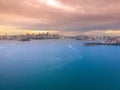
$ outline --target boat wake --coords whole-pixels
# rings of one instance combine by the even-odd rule
[[[75,53],[76,51],[75,55],[76,53],[76,58],[77,58],[81,59],[82,57],[81,52],[75,48],[70,44],[67,46],[74,51]],[[79,57],[78,58],[78,56],[79,56]]]

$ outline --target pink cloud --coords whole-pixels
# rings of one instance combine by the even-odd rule
[[[120,0],[0,0],[0,25],[5,25],[17,26],[22,29],[35,29],[39,30],[52,29],[56,30],[57,29],[63,31],[80,31],[84,32],[94,30],[103,30],[112,29],[116,30],[120,29],[120,25],[119,27],[120,21],[120,11],[118,10],[120,7]]]

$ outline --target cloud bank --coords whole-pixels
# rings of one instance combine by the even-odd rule
[[[0,26],[12,27],[23,30],[29,29],[27,30],[50,30],[69,31],[74,31],[87,32],[95,30],[103,31],[108,30],[120,30],[120,10],[119,12],[120,6],[120,0],[0,0]]]

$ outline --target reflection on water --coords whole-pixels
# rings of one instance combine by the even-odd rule
[[[82,42],[83,41],[69,40],[38,40],[40,41],[35,40],[35,41],[26,42],[10,41],[0,41],[0,90],[52,90],[50,89],[57,90],[119,90],[120,88],[120,60],[119,62],[120,54],[120,47],[110,46],[97,46],[89,47],[81,46]]]

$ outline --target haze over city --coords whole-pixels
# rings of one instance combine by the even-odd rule
[[[65,33],[69,35],[72,35],[80,33],[80,34],[95,35],[116,35],[114,36],[120,35],[120,12],[118,12],[118,10],[120,7],[120,0],[0,0],[0,34],[22,34],[28,32],[40,31],[41,32],[54,32]]]

